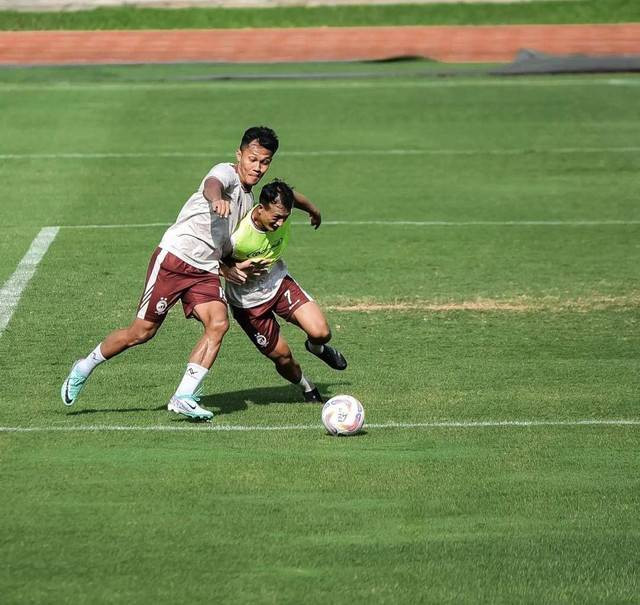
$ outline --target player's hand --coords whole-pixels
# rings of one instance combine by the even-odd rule
[[[212,202],[211,201],[212,208],[214,212],[218,215],[223,218],[227,218],[230,213],[230,202],[227,200],[221,198]]]
[[[310,224],[317,230],[321,224],[322,220],[321,213],[319,209],[315,206],[311,206],[308,211],[310,219]]]
[[[235,266],[249,277],[263,275],[268,272],[269,262],[263,259],[259,260],[248,259],[248,260],[239,263]]]
[[[239,285],[243,285],[250,277],[262,275],[268,271],[268,262],[264,260],[257,261],[251,259],[230,265],[221,264],[220,268],[220,272],[224,279],[232,283]]]
[[[226,266],[220,265],[220,273],[225,280],[234,284],[241,285],[245,283],[248,277],[246,273],[235,266]]]

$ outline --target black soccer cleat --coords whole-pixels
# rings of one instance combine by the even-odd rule
[[[317,403],[324,404],[324,400],[316,387],[309,391],[304,391],[303,394],[305,402],[313,403]]]
[[[344,370],[347,366],[347,362],[343,355],[336,349],[324,343],[322,352],[318,354],[315,353],[309,348],[310,342],[306,339],[305,344],[306,350],[315,355],[332,368],[336,370]]]

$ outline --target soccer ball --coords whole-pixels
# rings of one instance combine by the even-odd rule
[[[353,397],[348,395],[337,395],[328,400],[324,405],[322,411],[322,422],[329,433],[333,435],[351,435],[356,433],[362,428],[364,421],[364,409],[361,403]]]

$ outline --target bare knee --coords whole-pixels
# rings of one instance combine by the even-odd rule
[[[315,344],[324,344],[330,341],[332,336],[331,331],[327,323],[326,322],[320,323],[313,326],[307,332],[308,337],[311,342]]]
[[[216,339],[222,339],[229,329],[229,323],[228,319],[225,315],[224,317],[218,317],[210,319],[205,325],[205,333],[209,338]]]
[[[134,323],[128,329],[128,346],[134,346],[145,343],[153,338],[157,331],[159,326],[158,324],[148,324],[142,325]]]

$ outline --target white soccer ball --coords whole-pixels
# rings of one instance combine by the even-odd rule
[[[364,421],[364,409],[361,403],[355,398],[349,395],[337,395],[328,400],[324,405],[322,411],[322,422],[329,433],[333,435],[352,435],[358,432],[362,428]]]

